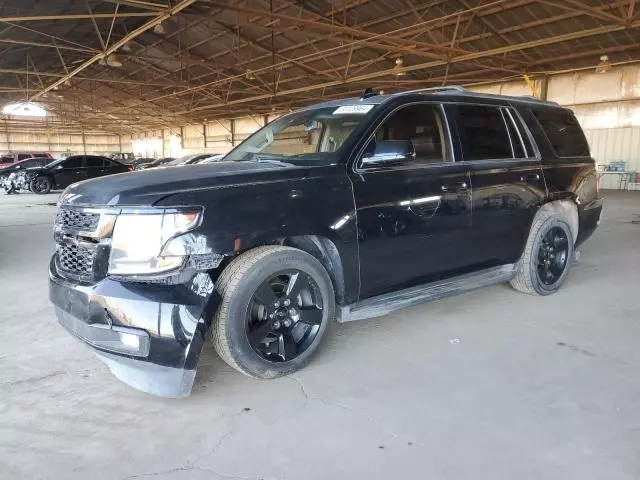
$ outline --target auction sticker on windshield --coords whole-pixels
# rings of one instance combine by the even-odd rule
[[[369,104],[365,104],[363,105],[351,105],[341,106],[333,112],[334,115],[339,114],[365,114],[369,112],[375,105]]]

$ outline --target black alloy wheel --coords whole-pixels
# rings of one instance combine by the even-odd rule
[[[30,183],[30,188],[34,193],[39,194],[43,194],[48,193],[51,189],[50,181],[45,177],[39,177],[34,180]]]
[[[556,226],[550,229],[542,239],[538,252],[537,261],[537,272],[539,280],[547,286],[555,284],[561,277],[566,267],[569,257],[569,241],[564,230]]]
[[[323,306],[319,286],[311,276],[297,269],[291,269],[276,273],[260,284],[252,296],[248,306],[246,328],[247,337],[252,348],[262,358],[271,362],[288,362],[298,357],[313,343],[320,329],[323,317]]]

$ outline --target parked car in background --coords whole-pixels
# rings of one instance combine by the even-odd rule
[[[0,157],[0,167],[6,166],[17,162],[31,158],[54,158],[51,154],[47,152],[16,152],[12,153],[5,154]]]
[[[4,190],[6,194],[14,193],[22,190],[26,192],[29,191],[29,185],[26,180],[26,176],[22,174],[20,170],[11,172],[8,176],[0,176],[0,185]]]
[[[155,161],[156,160],[155,158],[145,157],[137,157],[132,160],[133,161],[127,162],[123,162],[131,166],[135,169],[133,170],[138,170],[146,168],[147,165]]]
[[[138,168],[135,168],[140,170],[145,169],[158,167],[176,160],[174,157],[165,157],[158,159],[154,159],[153,158],[151,162],[141,164]]]
[[[211,156],[213,154],[207,153],[202,154],[194,154],[186,155],[164,165],[167,166],[181,166],[195,164],[202,160]]]
[[[225,155],[223,154],[217,154],[206,157],[196,162],[198,165],[212,163],[222,161]]]
[[[34,193],[41,194],[47,193],[53,189],[61,189],[80,181],[118,173],[133,171],[133,166],[125,165],[115,160],[105,157],[89,155],[78,155],[52,162],[44,167],[24,169],[21,174],[26,175],[29,187]]]
[[[16,172],[27,168],[38,167],[42,167],[57,160],[50,157],[40,157],[36,158],[31,158],[23,160],[17,162],[0,168],[0,176],[7,176],[13,172]]]
[[[386,95],[371,95],[316,104],[281,116],[247,138],[219,162],[185,168],[153,170],[71,186],[60,197],[55,223],[56,249],[49,266],[50,296],[60,323],[95,350],[116,376],[133,386],[159,395],[180,396],[190,393],[202,347],[210,338],[212,346],[227,364],[250,377],[266,379],[290,374],[307,364],[335,323],[380,316],[421,302],[436,300],[495,283],[510,281],[515,290],[534,295],[551,295],[565,283],[577,248],[598,228],[602,207],[595,166],[585,135],[572,111],[552,102],[467,92],[460,87],[443,87]]]
[[[129,153],[125,153],[119,152],[121,153],[114,153],[108,156],[112,159],[120,162],[126,164],[131,164],[135,162],[136,158],[134,154],[130,152]]]

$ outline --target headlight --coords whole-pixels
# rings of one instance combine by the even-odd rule
[[[157,212],[137,211],[123,212],[117,218],[113,232],[108,272],[110,275],[137,276],[153,275],[171,271],[180,268],[183,264],[188,253],[184,248],[180,248],[181,242],[174,238],[198,227],[202,214],[201,210],[161,210]]]

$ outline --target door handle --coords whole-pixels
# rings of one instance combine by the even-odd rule
[[[528,174],[520,177],[520,181],[526,183],[530,181],[539,181],[540,179],[540,175],[538,174]]]
[[[440,189],[444,192],[453,191],[465,190],[469,187],[468,186],[466,182],[457,182],[446,185],[442,185]]]

